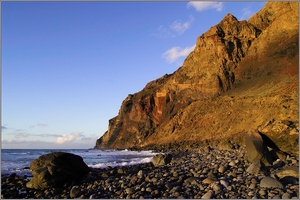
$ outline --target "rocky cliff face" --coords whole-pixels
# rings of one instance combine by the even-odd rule
[[[143,90],[127,97],[122,104],[118,116],[110,120],[108,130],[101,138],[97,140],[95,148],[117,148],[144,147],[152,148],[161,145],[180,144],[185,147],[192,144],[217,144],[221,141],[228,141],[241,143],[245,137],[243,133],[248,130],[259,130],[274,139],[282,149],[294,154],[298,154],[298,37],[298,2],[268,2],[263,9],[246,21],[239,21],[231,14],[226,15],[220,23],[212,27],[197,39],[195,50],[186,59],[182,67],[172,74],[164,76],[147,84]]]

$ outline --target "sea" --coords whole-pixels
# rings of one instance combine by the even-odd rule
[[[150,151],[131,151],[126,149],[124,150],[118,150],[110,149],[106,150],[94,149],[1,149],[1,173],[2,177],[15,173],[21,176],[27,175],[28,176],[32,176],[31,171],[29,168],[31,162],[39,157],[39,156],[53,152],[65,152],[75,154],[81,156],[86,164],[90,167],[95,168],[101,168],[121,166],[133,165],[151,162],[152,157],[158,153]]]

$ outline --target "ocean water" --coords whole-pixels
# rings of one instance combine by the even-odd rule
[[[132,165],[151,162],[152,157],[157,154],[151,151],[140,151],[118,150],[107,150],[91,149],[87,150],[83,149],[45,149],[1,149],[1,172],[2,176],[7,175],[14,173],[18,175],[27,175],[31,176],[31,172],[29,168],[31,162],[35,159],[42,155],[53,152],[66,152],[75,154],[81,156],[86,164],[90,167],[95,168],[104,168],[109,166],[113,167],[120,166]]]

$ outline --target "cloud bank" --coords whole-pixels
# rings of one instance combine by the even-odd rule
[[[198,11],[202,11],[212,9],[219,11],[222,11],[223,7],[223,3],[221,2],[214,2],[193,1],[191,2],[187,3],[188,7],[192,7],[196,9]]]
[[[193,51],[196,45],[192,45],[194,46],[184,48],[184,49],[180,47],[174,47],[170,49],[163,53],[163,58],[165,58],[165,59],[168,63],[172,63],[181,57],[185,57],[190,54],[189,53]]]
[[[68,142],[72,142],[83,136],[82,132],[74,132],[68,135],[64,135],[56,138],[56,143],[59,144],[63,144]]]

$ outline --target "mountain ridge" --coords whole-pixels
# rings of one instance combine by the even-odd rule
[[[148,83],[141,91],[130,95],[123,101],[117,116],[109,120],[108,131],[96,141],[95,148],[154,148],[158,146],[166,146],[178,148],[188,148],[194,145],[216,145],[229,142],[241,145],[244,139],[244,132],[255,129],[261,131],[278,142],[278,146],[289,153],[298,154],[298,71],[298,38],[298,2],[268,2],[261,10],[246,21],[239,21],[230,13],[225,16],[221,22],[211,28],[205,33],[198,37],[195,48],[187,57],[181,67],[172,74],[164,76]],[[281,142],[284,137],[286,143]]]

